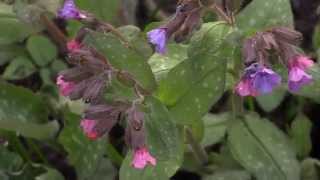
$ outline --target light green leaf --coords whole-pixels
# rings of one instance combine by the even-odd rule
[[[156,53],[152,55],[148,61],[151,67],[154,74],[155,74],[156,78],[158,81],[165,77],[168,73],[169,71],[187,58],[187,45],[179,44],[168,44],[167,50],[168,49],[167,54],[163,55]]]
[[[221,114],[208,114],[205,116],[203,118],[205,130],[204,133],[204,137],[201,142],[202,146],[206,146],[215,144],[219,142],[225,137],[228,124],[231,119],[232,121],[232,114],[228,113],[225,113]]]
[[[128,48],[116,37],[110,34],[105,34],[94,32],[89,32],[85,41],[88,45],[96,47],[98,51],[102,53],[110,62],[114,67],[129,72],[146,90],[153,91],[156,87],[156,82],[153,74],[150,67],[147,62],[147,59],[140,53],[133,49]]]
[[[57,55],[57,49],[55,45],[47,38],[43,36],[36,35],[31,37],[30,37],[27,42],[27,48],[32,57],[36,64],[43,67],[44,66],[48,65]]]
[[[294,145],[295,145],[298,155],[300,158],[304,158],[308,156],[312,148],[311,135],[312,124],[310,120],[305,116],[301,114],[297,116],[291,125],[290,134]]]
[[[237,119],[228,131],[228,141],[231,152],[235,158],[245,169],[254,174],[255,177],[259,180],[300,180],[300,167],[295,155],[294,149],[285,135],[270,122],[265,119],[261,119],[256,115],[248,115],[243,119]]]
[[[129,152],[126,157],[120,170],[120,180],[130,180],[134,179],[147,180],[162,180],[169,179],[177,170],[180,166],[182,162],[183,152],[183,141],[177,127],[171,117],[168,111],[163,104],[154,98],[151,97],[146,100],[148,110],[145,121],[146,125],[147,133],[147,144],[151,154],[157,159],[157,166],[148,166],[143,170],[134,169],[131,165],[132,157],[132,152]]]
[[[170,110],[174,118],[178,123],[189,124],[195,121],[200,120],[202,116],[206,114],[211,106],[220,98],[224,91],[225,87],[226,69],[227,61],[232,54],[233,50],[225,40],[232,32],[232,28],[227,24],[219,22],[204,24],[200,31],[196,32],[191,41],[188,51],[188,59],[184,61],[175,67],[168,73],[166,77],[161,80],[157,93],[158,98],[163,102],[170,107]]]
[[[6,68],[3,74],[3,78],[7,80],[17,80],[25,78],[36,72],[37,69],[36,68],[32,63],[32,62],[29,58],[21,56],[14,59]]]

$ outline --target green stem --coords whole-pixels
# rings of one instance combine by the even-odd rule
[[[232,105],[233,117],[235,118],[243,113],[243,98],[239,96],[235,93],[233,93],[231,99],[232,97]],[[233,69],[234,75],[234,79],[239,80],[240,78],[241,71],[242,67],[242,62],[240,58],[238,57],[241,57],[241,53],[240,50],[235,50],[234,66]]]
[[[193,135],[191,130],[188,128],[186,128],[186,136],[187,140],[190,145],[192,149],[194,154],[203,166],[204,166],[208,165],[209,161],[208,155],[207,155],[206,151],[202,148],[198,141],[197,142]]]

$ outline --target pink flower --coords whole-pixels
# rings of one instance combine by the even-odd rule
[[[305,71],[306,71],[314,65],[314,62],[308,58],[309,57],[299,55],[299,56],[294,57],[289,63],[289,69],[288,82],[289,90],[293,92],[299,91],[302,86],[312,83],[312,76],[306,73]]]
[[[154,166],[156,165],[156,159],[151,155],[146,147],[141,147],[143,148],[136,149],[134,152],[134,156],[132,162],[132,166],[137,169],[144,169],[147,164],[149,163]]]
[[[68,51],[73,52],[71,51],[79,50],[81,48],[81,44],[77,41],[73,39],[74,40],[72,40],[67,43],[67,47]]]
[[[252,86],[251,80],[246,78],[245,78],[241,80],[236,87],[235,91],[241,96],[256,96],[257,94],[257,93]]]
[[[70,94],[73,90],[75,86],[76,85],[72,82],[68,82],[64,80],[62,75],[60,75],[57,77],[57,81],[56,84],[58,85],[59,89],[61,95],[66,96],[70,95]]]
[[[94,130],[96,125],[97,124],[95,120],[85,119],[83,119],[80,124],[81,127],[87,137],[92,140],[96,140],[98,137],[98,133]]]

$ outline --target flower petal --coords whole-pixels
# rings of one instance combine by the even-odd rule
[[[147,149],[148,148],[143,147],[135,150],[132,162],[132,166],[137,169],[144,169],[145,167],[148,163],[154,166],[156,165],[156,159],[151,155]]]
[[[156,52],[161,53],[159,54],[164,54],[166,51],[166,47],[167,37],[166,28],[157,28],[147,33],[148,38],[150,43],[154,45],[155,47]]]

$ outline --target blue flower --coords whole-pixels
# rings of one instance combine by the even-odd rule
[[[281,77],[276,73],[270,69],[265,67],[264,66],[257,63],[254,63],[245,69],[245,71],[244,75],[241,79],[241,80],[236,87],[236,92],[241,96],[257,96],[263,94],[271,93],[274,88],[278,87],[281,83]]]

